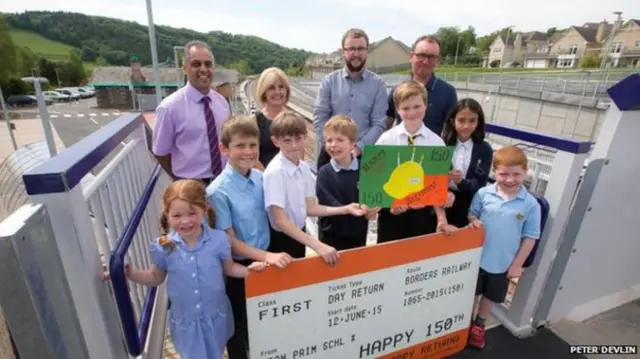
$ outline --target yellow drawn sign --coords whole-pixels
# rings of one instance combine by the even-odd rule
[[[446,203],[448,187],[448,173],[451,167],[451,159],[454,148],[441,146],[365,146],[361,163],[359,190],[360,194],[360,202],[371,207],[391,208],[403,205],[418,207],[433,205],[441,205]]]

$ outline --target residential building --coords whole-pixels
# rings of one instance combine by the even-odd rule
[[[409,68],[410,64],[408,59],[411,48],[390,36],[370,44],[367,59],[367,68],[378,73],[388,73]],[[343,63],[340,49],[329,54],[315,56],[306,61],[306,65],[309,70],[313,78],[320,78],[326,74],[342,67]]]
[[[609,55],[611,58],[612,67],[629,67],[640,68],[640,20],[636,19],[632,19],[621,25],[612,40]]]
[[[501,35],[497,37],[490,46],[489,56],[485,60],[485,67],[496,66],[504,67],[519,66],[525,62],[525,54],[529,53],[544,52],[548,50],[547,46],[548,38],[546,34],[538,31],[510,33],[506,35]]]
[[[640,67],[640,20],[631,19],[626,22],[609,23],[605,21],[597,23],[586,23],[581,26],[572,26],[560,34],[555,35],[547,41],[548,52],[525,53],[525,67],[542,67],[575,68],[579,66],[581,61],[592,59],[595,63],[599,64],[602,54],[606,53],[609,58],[612,67]],[[611,40],[611,46],[607,49],[607,44]]]

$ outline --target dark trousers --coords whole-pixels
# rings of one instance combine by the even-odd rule
[[[227,351],[229,359],[248,359],[249,342],[248,333],[248,325],[246,305],[245,284],[245,280],[242,278],[226,277],[226,292],[231,304],[234,321],[235,330],[233,336],[227,341]],[[238,263],[247,266],[251,264],[253,260],[233,260]]]
[[[346,250],[351,249],[358,248],[366,246],[367,236],[366,232],[360,235],[352,236],[339,236],[323,231],[319,231],[319,240],[324,243],[335,248],[338,251]]]
[[[271,252],[277,253],[284,252],[289,254],[294,258],[304,258],[306,254],[306,247],[301,243],[290,237],[284,233],[271,228],[270,231],[270,236],[271,244],[270,246]],[[306,230],[304,226],[301,230],[304,232]]]
[[[410,209],[401,214],[395,215],[390,213],[389,209],[383,209],[378,213],[377,228],[377,244],[384,243],[391,241],[435,233],[436,229],[437,223],[432,207],[426,207],[422,209]]]
[[[472,194],[465,192],[460,192],[454,191],[455,196],[455,200],[452,207],[446,209],[446,215],[448,224],[455,226],[459,228],[463,228],[469,224],[468,219],[468,214],[472,199]]]

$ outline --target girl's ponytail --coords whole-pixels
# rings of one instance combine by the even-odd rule
[[[215,229],[215,212],[213,208],[212,207],[208,207],[206,213],[209,226],[213,229]]]
[[[163,247],[164,248],[169,248],[169,250],[173,250],[176,246],[175,242],[169,239],[168,236],[168,231],[169,227],[168,220],[166,213],[165,214],[164,210],[160,218],[160,223],[161,235],[159,239],[159,245]]]

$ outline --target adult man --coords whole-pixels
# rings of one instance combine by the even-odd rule
[[[222,124],[230,116],[229,105],[223,96],[212,90],[212,83],[215,73],[215,63],[213,55],[208,45],[200,41],[191,41],[184,46],[184,70],[188,81],[186,85],[163,100],[156,110],[156,120],[153,135],[153,152],[161,165],[174,179],[183,178],[199,179],[208,184],[220,173],[226,163],[226,158],[219,151],[219,136]]]
[[[434,71],[437,66],[440,55],[440,43],[438,38],[433,35],[425,35],[419,37],[414,43],[411,51],[409,55],[412,71],[412,79],[424,85],[428,93],[428,104],[423,121],[426,126],[436,134],[441,135],[444,123],[447,119],[448,114],[457,106],[457,94],[456,90],[452,85],[436,76]],[[400,121],[399,117],[396,112],[393,96],[394,87],[388,96],[388,106],[386,127],[389,128]]]
[[[384,81],[380,76],[364,68],[366,62],[369,43],[369,39],[366,33],[360,29],[350,29],[342,36],[341,51],[345,64],[344,68],[334,71],[322,79],[313,114],[313,122],[319,144],[324,144],[323,125],[333,116],[339,114],[349,116],[356,124],[358,130],[357,141],[353,152],[356,157],[360,156],[365,144],[374,144],[385,128],[385,116],[388,104],[386,99],[387,93]],[[322,145],[316,165],[318,169],[323,165],[329,162],[330,158]]]

